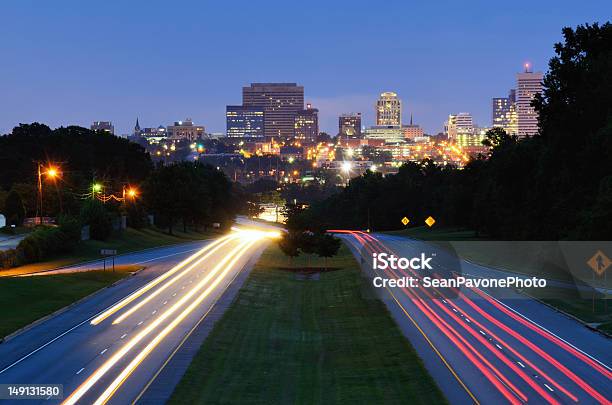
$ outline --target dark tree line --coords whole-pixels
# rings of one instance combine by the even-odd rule
[[[545,77],[543,93],[533,103],[539,114],[540,135],[518,140],[497,129],[489,131],[487,141],[492,147],[489,157],[472,160],[462,171],[452,167],[437,167],[432,162],[408,163],[401,167],[398,174],[384,177],[376,173],[368,173],[354,180],[340,193],[312,206],[308,211],[295,216],[290,220],[307,229],[340,227],[382,230],[397,229],[403,216],[408,216],[413,223],[421,223],[429,214],[435,218],[439,226],[454,226],[467,227],[494,238],[525,239],[610,239],[612,233],[612,24],[580,26],[563,30],[564,42],[555,45],[556,56],[549,62],[549,70]]]

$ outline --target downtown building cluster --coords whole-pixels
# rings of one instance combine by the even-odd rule
[[[532,72],[527,64],[524,71],[516,75],[516,88],[510,90],[507,97],[492,97],[490,126],[478,126],[469,111],[449,114],[442,131],[436,134],[426,134],[422,127],[413,122],[413,114],[406,113],[402,99],[393,91],[382,92],[372,105],[375,121],[372,126],[366,126],[361,112],[349,112],[338,115],[338,131],[329,135],[321,133],[319,127],[319,110],[305,100],[304,87],[296,83],[255,83],[242,87],[242,104],[226,105],[225,114],[226,132],[214,134],[207,133],[204,126],[196,124],[190,118],[165,126],[141,128],[138,119],[130,138],[144,146],[154,158],[166,161],[215,158],[215,164],[226,159],[240,161],[253,157],[276,156],[280,161],[291,163],[303,161],[300,171],[269,166],[269,170],[247,171],[250,180],[271,175],[291,181],[310,176],[306,168],[338,171],[348,177],[369,169],[392,173],[405,161],[419,161],[430,159],[441,165],[450,164],[461,167],[473,156],[487,153],[487,149],[482,143],[491,127],[502,127],[507,133],[519,137],[532,136],[538,132],[537,114],[531,103],[536,94],[542,91],[542,72]],[[113,122],[97,121],[90,126],[92,130],[114,133]],[[241,176],[234,171],[234,178],[238,180]]]

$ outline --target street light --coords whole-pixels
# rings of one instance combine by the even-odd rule
[[[45,168],[41,162],[37,162],[38,188],[38,197],[37,218],[40,218],[40,225],[43,223],[42,217],[43,217],[43,200],[42,179],[43,174],[50,180],[54,180],[60,176],[60,171],[55,165],[51,164],[47,164]],[[38,208],[40,208],[40,217],[38,215]],[[61,204],[61,198],[60,200],[60,206]]]
[[[342,165],[342,169],[345,173],[349,173],[351,171],[352,167],[352,163],[349,161],[344,161]]]

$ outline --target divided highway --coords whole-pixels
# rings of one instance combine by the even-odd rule
[[[65,311],[0,344],[0,384],[63,384],[64,399],[29,401],[27,403],[102,404],[106,403],[125,404],[136,399],[184,338],[207,314],[239,273],[253,265],[270,238],[278,237],[278,232],[271,230],[247,230],[241,229],[207,243],[191,244],[124,256],[119,260],[126,263],[148,262],[148,268],[132,277],[97,293]]]

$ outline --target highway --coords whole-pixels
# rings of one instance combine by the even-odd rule
[[[375,289],[386,305],[402,331],[410,341],[451,404],[479,403],[483,404],[522,403],[546,404],[597,403],[610,404],[612,399],[612,341],[578,322],[550,308],[511,289],[443,288],[424,288],[420,283],[418,287],[381,287]],[[422,281],[424,276],[435,278],[449,278],[457,270],[478,277],[500,278],[499,271],[460,260],[441,249],[424,242],[393,236],[352,231],[342,231],[335,234],[343,238],[361,264],[362,269],[371,281],[376,276],[392,279],[411,276]],[[372,269],[372,254],[383,252],[401,257],[415,257],[424,252],[429,256],[433,255],[432,270]]]
[[[63,398],[32,401],[27,403],[102,404],[127,404],[138,398],[183,340],[207,315],[216,302],[239,274],[253,265],[270,239],[278,237],[278,231],[260,228],[259,230],[240,228],[216,240],[163,248],[124,256],[118,259],[118,263],[147,263],[147,268],[109,288],[104,289],[60,313],[0,344],[0,384],[63,384]],[[95,262],[86,266],[76,266],[79,271],[88,266],[99,267]],[[24,403],[18,400],[11,401],[4,400],[0,403]]]

